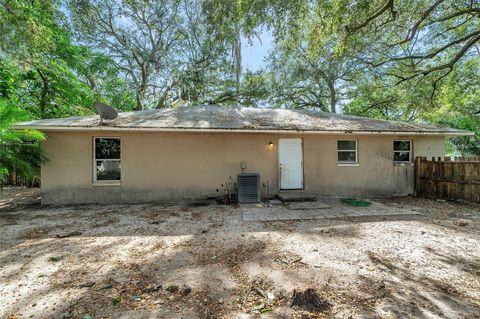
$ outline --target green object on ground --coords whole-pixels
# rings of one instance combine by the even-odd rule
[[[121,296],[116,296],[116,297],[112,299],[112,304],[115,305],[121,302]]]
[[[266,314],[272,312],[273,309],[269,307],[265,307],[259,310],[261,314]]]
[[[364,200],[358,200],[354,198],[341,198],[341,202],[348,205],[352,206],[361,207],[365,207],[371,205],[371,202]]]
[[[50,256],[49,258],[48,256],[48,261],[52,262],[56,262],[61,260],[62,257],[60,256]]]
[[[169,285],[164,289],[167,291],[171,293],[173,293],[177,292],[179,287],[176,285]]]

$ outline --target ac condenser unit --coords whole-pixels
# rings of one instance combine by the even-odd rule
[[[257,203],[261,201],[260,180],[260,174],[254,173],[242,173],[238,175],[238,203]]]

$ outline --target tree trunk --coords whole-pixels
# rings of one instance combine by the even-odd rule
[[[138,89],[137,88],[136,101],[136,106],[134,110],[139,111],[143,110],[143,102],[145,97],[145,93],[147,88],[148,83],[148,78],[146,66],[144,62],[140,64],[141,70],[141,77],[142,75],[141,83]]]
[[[89,86],[92,91],[96,93],[97,91],[97,85],[95,79],[90,75],[87,75],[86,77],[88,87]]]
[[[236,102],[237,106],[240,106],[240,91],[241,69],[241,37],[240,26],[236,25],[235,36],[235,45],[234,50],[236,66]]]
[[[48,75],[44,74],[42,70],[37,68],[36,70],[40,77],[42,81],[42,88],[40,100],[39,104],[40,110],[40,115],[41,119],[46,118],[46,109],[48,101],[49,89],[49,84]]]
[[[162,93],[159,97],[156,104],[156,109],[166,108],[166,102],[168,95],[168,89]]]
[[[139,111],[143,110],[143,100],[144,96],[143,92],[142,92],[138,90],[136,94],[136,102],[135,111]]]
[[[335,84],[334,81],[327,81],[330,94],[330,112],[332,113],[336,113],[336,105],[337,101]]]

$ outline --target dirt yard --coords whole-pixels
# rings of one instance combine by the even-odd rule
[[[40,207],[37,190],[5,188],[0,197],[0,318],[300,318],[480,318],[480,205],[475,205],[414,198],[398,198],[381,200],[383,204],[421,212],[421,215],[359,217],[300,221],[243,222],[240,208],[213,205],[203,207],[151,205]],[[316,289],[318,308],[311,311],[291,306],[293,295],[308,289]],[[340,201],[337,210],[343,210]]]

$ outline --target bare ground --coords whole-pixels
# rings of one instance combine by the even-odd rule
[[[383,216],[280,222],[243,222],[240,209],[227,206],[190,207],[186,206],[140,205],[41,207],[38,200],[38,190],[6,188],[0,195],[0,318],[276,318],[480,318],[480,205],[413,198],[382,199],[383,204],[421,212],[422,215],[387,217]],[[290,307],[294,290],[301,292],[308,288],[316,289],[322,308],[310,311]]]

